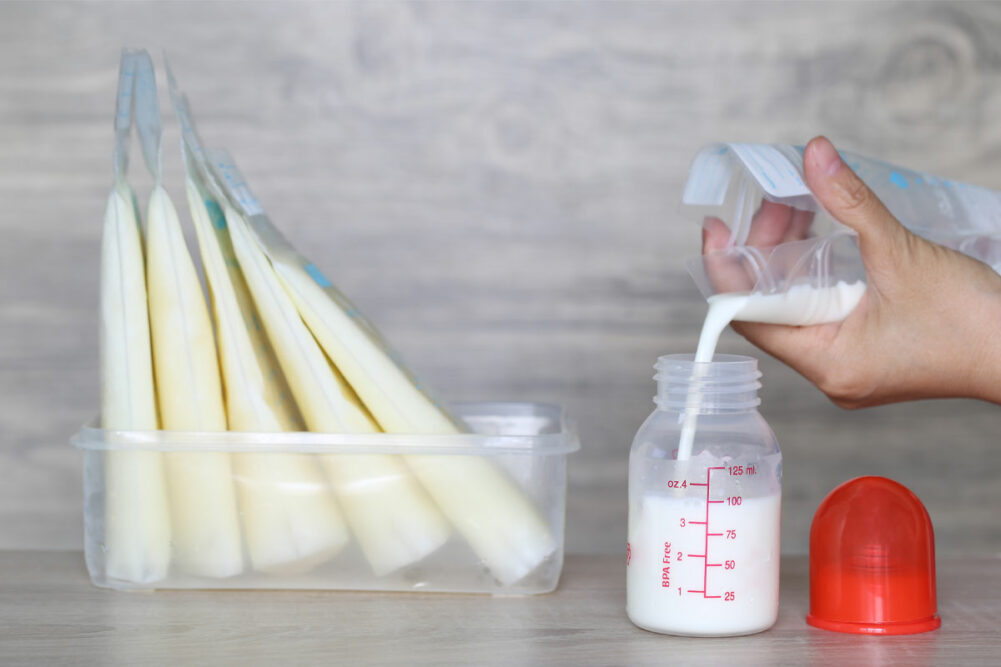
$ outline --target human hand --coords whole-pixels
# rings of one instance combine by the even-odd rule
[[[804,153],[804,179],[819,202],[834,218],[857,232],[860,253],[868,275],[868,288],[854,311],[842,322],[802,327],[734,321],[733,328],[752,343],[797,370],[842,408],[857,408],[915,399],[942,397],[969,397],[1001,402],[1001,277],[985,264],[917,236],[900,224],[861,179],[843,162],[830,141],[819,136],[808,144]],[[805,238],[813,214],[765,201],[755,216],[747,244],[764,247]],[[709,219],[703,230],[703,253],[725,248],[730,232],[718,219]]]

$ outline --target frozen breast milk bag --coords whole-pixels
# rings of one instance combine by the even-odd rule
[[[330,478],[349,524],[374,572],[381,575],[418,561],[441,547],[449,536],[447,523],[398,457],[383,455],[326,455],[319,457]],[[331,365],[300,318],[267,259],[253,240],[241,215],[227,205],[225,215],[235,253],[268,335],[309,430],[332,433],[373,433],[379,430],[350,388]]]
[[[115,160],[116,184],[109,195],[102,234],[101,276],[101,303],[102,429],[154,431],[158,428],[152,366],[143,249],[133,192],[124,179],[126,175],[136,54],[124,51],[121,65],[116,118]],[[166,577],[170,559],[170,522],[162,458],[160,452],[112,450],[105,453],[105,537],[104,552],[105,572],[108,579],[136,583],[153,583]]]
[[[224,431],[227,427],[219,371],[211,324],[193,263],[187,250],[176,212],[165,190],[158,185],[150,197],[147,235],[148,281],[154,360],[162,424],[165,430],[202,431]],[[229,455],[221,453],[166,453],[175,552],[179,565],[190,574],[225,578],[243,570],[239,524]]]
[[[286,384],[259,321],[232,248],[221,208],[192,180],[198,176],[188,171],[187,196],[199,243],[204,268],[212,299],[224,383],[229,429],[258,432],[301,430],[300,422]],[[294,453],[245,454],[233,455],[244,532],[251,563],[255,569],[266,571],[302,570],[331,557],[342,549],[349,540],[347,528],[314,456]]]
[[[175,208],[160,181],[160,126],[152,64],[147,55],[148,69],[140,68],[136,100],[136,115],[147,161],[156,183],[149,200],[147,227],[147,282],[154,367],[162,427],[166,430],[197,431],[224,431],[227,427],[218,362],[210,318],[193,262],[187,249]],[[214,577],[228,577],[243,571],[241,539],[230,457],[222,453],[169,453],[165,454],[173,536],[174,555],[179,566],[189,574]]]
[[[224,151],[211,152],[211,164],[235,203],[242,205],[249,222],[249,229],[266,254],[280,283],[317,341],[381,427],[387,433],[424,434],[460,433],[460,427],[423,391],[412,375],[402,368],[374,328],[317,269],[294,250],[269,221],[247,187],[233,161]],[[485,458],[466,456],[406,456],[407,463],[441,509],[498,580],[509,585],[524,577],[557,550],[557,544],[535,507],[504,472]]]

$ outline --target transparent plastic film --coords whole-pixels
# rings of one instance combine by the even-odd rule
[[[139,52],[131,49],[123,49],[120,64],[114,123],[114,147],[113,158],[114,176],[116,184],[121,184],[126,182],[129,159],[130,140],[132,131],[133,119],[133,100],[135,85],[135,77],[136,63]]]
[[[721,294],[778,294],[798,288],[817,312],[801,322],[787,314],[783,323],[805,324],[842,319],[851,311],[842,307],[845,296],[862,293],[865,274],[851,231],[840,224],[819,205],[806,185],[802,168],[803,146],[728,143],[709,146],[696,154],[683,195],[683,209],[687,217],[704,222],[712,218],[726,225],[729,231],[727,248],[688,261],[688,269],[706,298]],[[842,157],[905,226],[925,238],[959,250],[1000,270],[1001,262],[1001,193],[898,167],[844,151]],[[774,236],[775,229],[782,229],[778,243],[758,248],[761,236]],[[805,295],[807,288],[825,289],[838,288],[837,296],[832,292]],[[761,233],[769,226],[772,233]],[[749,319],[739,314],[734,319]]]
[[[106,429],[152,431],[158,428],[151,348],[143,246],[135,196],[127,181],[129,137],[131,130],[136,63],[140,53],[126,50],[122,55],[115,117],[114,184],[108,198],[103,227],[101,257],[100,337],[102,426]],[[167,576],[170,560],[170,519],[162,456],[159,452],[124,451],[110,453],[104,460],[105,493],[103,511],[105,538],[103,556],[108,579],[136,584],[151,584]]]
[[[144,50],[137,55],[135,63],[135,89],[134,100],[135,122],[139,137],[145,163],[156,184],[160,184],[162,180],[162,131],[154,65],[149,53]]]
[[[218,360],[210,317],[192,259],[185,243],[177,212],[161,182],[159,167],[161,134],[152,61],[148,57],[139,69],[136,100],[137,124],[147,160],[155,181],[147,212],[147,282],[154,370],[162,428],[168,430],[224,431],[227,425]],[[164,453],[171,513],[173,555],[178,566],[191,574],[225,578],[238,574],[243,570],[242,544],[230,455],[215,453],[196,454]]]
[[[810,325],[843,320],[855,307],[865,291],[865,272],[854,235],[840,232],[828,236],[791,242],[768,248],[737,246],[689,260],[686,265],[697,286],[711,304],[726,301],[732,304],[723,308],[732,311],[731,320],[765,322],[793,325]]]
[[[990,266],[996,272],[1001,273],[1001,233],[996,235],[972,237],[944,243],[950,247],[963,253],[979,259]]]
[[[222,151],[210,151],[211,164],[232,201],[242,207],[251,232],[301,319],[379,425],[387,433],[440,434],[461,432],[460,424],[441,407],[414,376],[406,369],[375,329],[314,265],[294,250],[269,221],[229,155]],[[407,458],[408,464],[435,502],[498,579],[511,584],[526,575],[555,553],[558,546],[535,507],[494,463],[475,457],[431,457]]]

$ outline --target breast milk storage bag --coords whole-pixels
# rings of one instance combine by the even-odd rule
[[[706,298],[721,294],[787,295],[798,304],[787,308],[778,300],[758,301],[745,313],[736,314],[734,319],[792,324],[813,324],[844,319],[864,292],[865,271],[857,250],[854,233],[836,221],[819,206],[803,179],[802,146],[730,143],[707,146],[695,156],[684,191],[682,207],[687,217],[700,221],[707,217],[719,218],[731,230],[727,249],[688,261],[688,269]],[[1001,272],[1001,193],[936,177],[846,152],[841,156],[905,226],[921,236],[974,257]],[[787,242],[768,248],[752,247],[754,227],[773,214],[787,215],[791,221]],[[762,205],[768,202],[789,207],[765,211]]]

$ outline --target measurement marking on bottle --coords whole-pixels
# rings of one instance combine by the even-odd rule
[[[730,500],[710,500],[710,493],[711,475],[714,470],[727,470],[725,466],[707,467],[706,476],[706,482],[690,482],[689,486],[706,486],[706,498],[705,521],[688,521],[689,524],[704,525],[704,553],[700,556],[689,553],[689,557],[700,557],[704,559],[703,574],[703,589],[699,591],[690,590],[689,593],[702,593],[704,599],[721,599],[722,595],[708,595],[708,573],[709,567],[721,567],[722,563],[709,563],[709,537],[722,537],[724,533],[711,533],[709,529],[709,510],[711,504],[721,504]],[[727,531],[727,538],[731,531]]]

